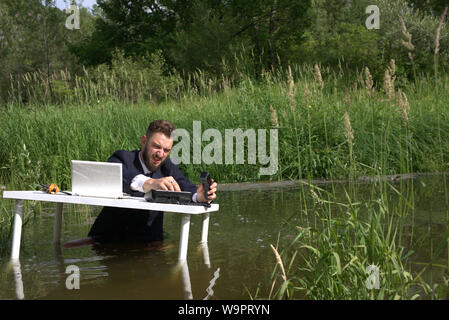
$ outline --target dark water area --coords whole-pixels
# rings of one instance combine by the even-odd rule
[[[268,297],[272,283],[270,277],[276,264],[276,260],[270,245],[281,247],[288,245],[297,235],[297,227],[313,219],[313,214],[304,215],[299,201],[314,202],[309,193],[302,193],[300,186],[285,188],[220,191],[216,203],[220,204],[220,211],[211,213],[207,246],[201,245],[201,216],[192,216],[187,263],[182,265],[178,264],[178,250],[181,215],[173,213],[164,213],[164,228],[166,235],[162,250],[154,251],[142,245],[87,246],[75,248],[55,248],[52,244],[55,204],[43,204],[42,214],[23,227],[20,268],[13,269],[8,263],[9,257],[3,256],[0,265],[0,299],[189,299],[249,299],[255,296],[262,298]],[[421,276],[430,283],[440,283],[447,269],[447,245],[436,255],[439,245],[444,241],[447,219],[446,185],[449,183],[446,176],[430,176],[393,183],[399,193],[387,191],[388,205],[393,207],[405,198],[414,208],[406,221],[404,246],[413,245],[423,235],[413,256],[412,271],[419,272],[432,258],[432,264]],[[65,205],[64,210],[61,243],[85,237],[101,208],[95,207]],[[360,184],[355,187],[359,201],[378,198],[377,189],[369,184]],[[67,283],[70,276],[69,265],[79,269],[79,289],[67,289]],[[345,183],[320,187],[336,194],[341,201],[345,201]]]

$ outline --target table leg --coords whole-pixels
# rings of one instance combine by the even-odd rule
[[[202,227],[202,232],[201,243],[207,243],[208,241],[208,237],[209,219],[210,214],[209,212],[205,212],[204,214],[203,212]]]
[[[15,291],[17,299],[22,300],[24,299],[24,292],[22,276],[21,269],[20,261],[18,260],[13,260],[15,261],[11,261],[11,263],[14,275],[15,287]]]
[[[15,208],[15,212],[13,230],[12,247],[11,260],[17,260],[19,259],[20,249],[21,240],[22,226],[23,212],[24,200],[18,200]]]
[[[208,269],[211,267],[210,259],[209,256],[209,252],[207,243],[201,243],[200,245],[202,249],[203,256],[204,262]]]
[[[57,203],[56,206],[56,213],[55,218],[54,229],[53,240],[54,244],[59,244],[60,242],[61,235],[62,221],[63,203]]]
[[[180,240],[180,244],[178,258],[179,261],[183,261],[186,260],[187,254],[189,236],[190,220],[190,215],[188,214],[183,214],[181,222]]]
[[[182,261],[180,262],[181,266],[181,274],[184,292],[184,298],[187,300],[192,300],[193,298],[193,296],[191,286],[189,271],[187,263],[187,261]]]

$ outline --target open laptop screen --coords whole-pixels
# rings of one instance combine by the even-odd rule
[[[122,177],[122,163],[100,162],[89,161],[71,160],[72,178],[72,193],[83,196],[88,196],[114,198],[119,198],[123,196]]]

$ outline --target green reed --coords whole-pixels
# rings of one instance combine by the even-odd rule
[[[448,266],[437,266],[445,269],[445,275],[439,284],[434,283],[430,272],[430,281],[423,280],[422,274],[434,265],[435,259],[440,259],[444,248],[447,244],[447,233],[441,238],[436,249],[431,238],[429,260],[419,272],[411,272],[410,258],[420,247],[421,241],[426,235],[414,235],[414,207],[413,188],[399,191],[392,185],[387,183],[373,184],[370,199],[357,199],[355,180],[350,178],[349,191],[345,191],[346,199],[337,201],[333,184],[331,193],[310,184],[301,191],[302,195],[309,189],[313,205],[303,196],[299,200],[300,215],[306,218],[297,226],[298,234],[294,241],[281,250],[273,247],[274,254],[277,262],[271,276],[272,284],[268,298],[289,299],[301,298],[312,299],[392,299],[447,298],[448,280]],[[348,168],[349,176],[360,176],[363,167],[367,167],[371,175],[380,175],[391,172],[391,161],[395,153],[396,172],[413,172],[423,158],[417,148],[425,140],[429,141],[429,137],[413,134],[422,131],[417,124],[417,115],[422,116],[426,113],[425,106],[419,103],[409,106],[407,96],[399,89],[396,100],[374,93],[374,101],[379,109],[371,108],[371,130],[361,130],[357,117],[361,116],[346,100],[346,105],[351,106],[344,114],[344,128],[349,154]],[[445,156],[439,138],[442,131],[438,130],[437,135],[430,140],[435,148],[431,164],[445,171]],[[356,151],[373,145],[372,150],[380,150],[380,157],[365,163],[358,156],[366,153]],[[379,288],[370,289],[368,266],[375,266],[379,271]],[[438,114],[432,122],[435,129],[441,125],[439,118],[445,115],[445,111],[438,109]],[[389,196],[393,192],[400,198],[399,202],[393,206],[389,203]],[[382,124],[383,133],[377,133],[373,124],[376,120]],[[434,110],[439,98],[433,97],[429,107]],[[355,119],[355,127],[351,127],[351,119]],[[377,147],[376,139],[380,139],[380,147]],[[384,102],[388,109],[381,109]],[[429,221],[430,232],[433,224]],[[356,162],[352,162],[354,158],[359,158]],[[375,152],[367,153],[376,156]],[[426,99],[430,99],[427,91]],[[312,221],[306,217],[313,217]],[[377,167],[376,162],[382,165]]]
[[[388,99],[382,91],[375,90],[369,96],[363,88],[341,89],[338,84],[327,87],[325,76],[323,86],[318,86],[309,70],[292,68],[292,72],[278,75],[268,74],[260,82],[245,78],[237,87],[229,87],[220,93],[211,89],[207,95],[188,92],[181,98],[157,104],[149,101],[126,103],[109,96],[93,101],[83,103],[69,103],[61,106],[36,104],[25,106],[10,104],[0,110],[2,124],[0,136],[5,147],[0,153],[2,167],[0,174],[3,184],[23,179],[10,179],[11,175],[25,175],[26,169],[20,157],[25,145],[35,172],[43,174],[43,179],[54,178],[74,158],[105,159],[118,147],[138,147],[138,138],[151,119],[165,117],[175,122],[177,126],[191,130],[193,120],[202,121],[204,127],[222,130],[229,128],[272,128],[270,106],[278,116],[280,171],[273,177],[257,177],[257,166],[246,165],[233,165],[231,171],[219,173],[223,182],[242,181],[256,181],[260,179],[337,178],[375,174],[381,169],[381,174],[445,170],[449,152],[445,145],[448,133],[448,122],[438,120],[448,118],[448,109],[434,107],[449,101],[447,90],[439,90],[439,97],[435,96],[432,84],[425,77],[417,80],[420,88],[416,93],[403,88],[403,94],[407,94],[409,103],[408,120],[404,121],[396,99]],[[194,81],[208,86],[205,78]],[[443,80],[436,85],[443,86]],[[440,130],[431,130],[440,126]]]
[[[260,292],[258,298],[283,299],[436,299],[447,298],[448,280],[447,267],[435,262],[442,260],[447,234],[441,237],[436,247],[432,251],[428,261],[423,263],[413,263],[412,260],[418,252],[428,252],[428,246],[422,242],[429,234],[423,234],[418,237],[413,234],[413,221],[409,222],[414,213],[413,183],[395,186],[385,181],[370,185],[371,192],[368,198],[361,198],[360,193],[353,199],[345,187],[331,186],[332,191],[305,183],[304,187],[311,195],[306,199],[302,198],[298,204],[300,209],[298,215],[302,216],[297,226],[297,235],[295,239],[281,248],[272,246],[276,263],[271,278],[272,283],[268,295],[262,297]],[[445,275],[437,281],[427,280],[421,275],[433,266],[445,269]],[[397,195],[397,200],[390,202],[390,193]],[[342,192],[335,192],[336,187]]]

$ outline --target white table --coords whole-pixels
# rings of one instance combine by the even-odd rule
[[[22,228],[23,208],[24,200],[30,200],[52,202],[57,203],[54,227],[53,241],[56,245],[60,243],[62,220],[63,204],[66,203],[99,206],[117,207],[135,209],[149,210],[169,212],[176,212],[182,214],[178,260],[185,261],[187,256],[190,222],[190,215],[202,215],[202,230],[201,243],[207,243],[210,212],[219,211],[219,204],[211,204],[211,207],[182,205],[155,203],[148,202],[142,198],[132,197],[125,197],[121,199],[113,199],[81,196],[67,195],[63,193],[59,193],[54,195],[46,193],[42,191],[3,191],[3,199],[16,199],[17,203],[15,210],[12,245],[11,260],[18,260],[19,258]]]

